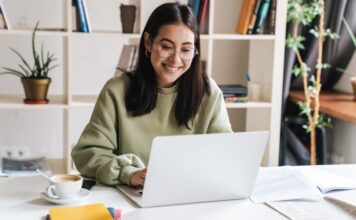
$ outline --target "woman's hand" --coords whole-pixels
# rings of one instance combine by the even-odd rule
[[[147,169],[146,167],[145,169],[141,170],[135,172],[131,178],[131,185],[137,187],[143,187],[145,180]]]

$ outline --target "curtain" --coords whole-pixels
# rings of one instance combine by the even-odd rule
[[[350,26],[355,36],[356,33],[356,0],[325,0],[325,27],[339,34],[339,37],[336,41],[326,37],[323,47],[323,63],[327,63],[331,65],[331,68],[322,71],[321,80],[323,90],[331,89],[335,85],[342,75],[343,74],[335,69],[338,68],[346,69],[346,68],[353,55],[355,48],[349,35],[342,21],[343,16]],[[296,58],[294,52],[290,49],[286,47],[285,56],[283,87],[282,110],[282,127],[286,126],[285,123],[289,114],[298,117],[299,110],[296,105],[294,105],[288,101],[288,97],[290,89],[297,90],[303,90],[302,78],[301,76],[295,77],[292,74],[292,68],[296,62]],[[314,67],[316,65],[317,53],[317,39],[308,32],[308,27],[299,27],[299,33],[305,37],[305,50],[301,51],[302,58],[310,67]],[[286,141],[282,141],[289,135],[284,134],[285,129],[281,129],[281,153],[286,152]],[[292,24],[287,24],[287,35],[292,32]],[[300,137],[300,135],[306,135],[308,134],[298,132],[299,139],[305,139],[305,137]],[[280,157],[283,162],[283,158],[286,154]],[[318,23],[316,18],[315,25]],[[314,72],[309,73],[314,75]]]

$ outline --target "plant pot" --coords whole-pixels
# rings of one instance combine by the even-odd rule
[[[22,78],[21,81],[23,85],[26,99],[24,99],[24,103],[27,104],[46,104],[50,101],[47,98],[47,94],[49,85],[52,79],[48,78],[39,79],[29,78]]]
[[[122,32],[125,33],[133,33],[133,30],[135,19],[136,6],[134,5],[127,5],[121,4],[120,7],[120,14],[122,26]]]

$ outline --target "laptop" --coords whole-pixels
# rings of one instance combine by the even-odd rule
[[[251,195],[264,151],[267,144],[268,136],[268,131],[257,131],[253,132],[226,133],[168,136],[160,136],[153,139],[144,188],[140,191],[126,185],[117,185],[119,190],[140,207],[149,207],[192,203],[240,199],[247,198]]]

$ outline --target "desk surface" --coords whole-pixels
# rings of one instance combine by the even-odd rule
[[[344,121],[349,122],[356,124],[356,102],[352,94],[343,93],[334,91],[328,92],[322,92],[320,95],[320,111],[330,116]],[[303,101],[305,100],[303,91],[290,91],[289,98],[294,102]]]
[[[202,203],[151,208],[137,208],[113,187],[96,186],[92,188],[90,197],[84,201],[73,205],[99,203],[105,203],[106,206],[111,207],[121,208],[123,212],[123,220],[176,220],[187,220],[191,219],[198,220],[211,220],[222,219],[226,220],[247,219],[270,219],[277,220],[286,218],[264,204],[255,204],[248,200],[240,200],[217,202]],[[65,206],[52,204],[40,198],[40,193],[48,184],[47,180],[40,176],[33,176],[31,177],[22,177],[0,178],[0,219],[24,219],[28,220],[43,219],[48,213],[49,208],[54,207]],[[317,166],[321,169],[325,169],[356,180],[355,170],[356,165],[328,165],[326,166]]]

